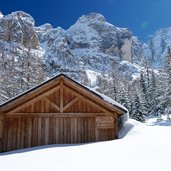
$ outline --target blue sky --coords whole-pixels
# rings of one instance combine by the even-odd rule
[[[160,28],[166,27],[171,25],[171,0],[0,0],[0,9],[3,14],[8,14],[12,12],[17,10],[21,10],[26,12],[30,14],[35,19],[37,27],[38,26],[45,23],[51,23],[55,27],[60,26],[65,29],[66,29],[71,25],[75,23],[75,22],[81,15],[90,13],[91,12],[98,12],[104,15],[107,21],[119,27],[124,27],[128,28],[132,31],[134,35],[138,36],[141,40],[146,41],[149,35],[153,34],[154,32]]]

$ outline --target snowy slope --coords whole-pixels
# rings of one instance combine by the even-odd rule
[[[112,170],[121,171],[170,171],[170,167],[171,149],[170,145],[171,143],[171,127],[151,127],[143,125],[133,120],[129,120],[122,131],[122,135],[126,134],[126,136],[122,139],[105,142],[95,143],[83,145],[67,146],[51,146],[44,148],[35,148],[31,150],[19,151],[15,151],[10,153],[2,154],[0,157],[0,164],[1,170],[10,171],[10,170],[17,171],[28,171],[32,170],[35,171],[39,170],[44,171],[51,170],[66,171],[70,170],[79,171],[97,170],[98,171],[114,171]]]

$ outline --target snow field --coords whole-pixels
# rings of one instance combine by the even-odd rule
[[[14,151],[8,153],[4,153],[0,155],[0,165],[1,169],[7,171],[11,170],[16,171],[22,171],[39,170],[44,171],[51,170],[66,171],[70,170],[79,171],[95,171],[93,170],[102,171],[145,171],[170,171],[171,147],[171,127],[166,127],[156,126],[154,127],[146,126],[134,120],[130,120],[125,123],[124,127],[120,133],[120,137],[126,135],[121,139],[104,142],[95,143],[80,145],[64,146],[66,145],[55,145],[30,149]]]

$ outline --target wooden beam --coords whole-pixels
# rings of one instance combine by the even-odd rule
[[[61,79],[60,82],[60,113],[63,113],[63,79]]]
[[[46,102],[47,102],[51,105],[56,109],[59,111],[60,111],[60,110],[59,106],[52,101],[47,98],[49,97],[46,97],[44,98]]]
[[[5,119],[4,118],[5,114],[4,113],[0,113],[0,152],[4,151],[3,150],[3,141],[4,131],[4,127],[5,123],[4,125]]]
[[[117,140],[118,137],[118,133],[119,131],[118,128],[119,130],[118,125],[119,127],[118,123],[118,119],[117,114],[114,113],[113,115],[114,121],[114,129],[115,137]]]
[[[4,120],[5,114],[4,113],[0,113],[0,140],[2,138],[3,134],[3,130]]]
[[[110,116],[108,117],[114,116],[110,113],[9,113],[5,116],[8,117],[60,117],[58,118],[63,117],[61,118],[70,117],[68,118],[77,117],[90,117],[105,116]]]
[[[97,93],[90,92],[92,91],[87,89],[83,86],[79,85],[76,83],[66,78],[65,77],[64,85],[66,85],[68,87],[74,87],[75,90],[73,91],[81,92],[81,93],[86,95],[86,99],[88,97],[90,99],[94,99],[94,101],[99,103],[99,105],[101,105],[110,111],[113,112],[116,110],[117,111],[119,115],[121,115],[127,111],[122,110],[122,109],[107,102],[100,97],[97,97],[99,96],[95,94]]]
[[[111,114],[111,112],[105,109],[101,106],[92,101],[85,97],[72,90],[72,89],[64,85],[64,88],[67,90],[72,92],[72,93],[78,97],[80,98],[78,99],[81,99],[85,101],[89,104],[97,108],[100,108],[103,112],[108,113],[110,112]]]
[[[73,100],[66,105],[64,106],[63,111],[64,111],[75,103],[79,100],[79,97],[75,97]]]
[[[27,102],[37,97],[42,94],[44,94],[48,90],[52,90],[52,89],[57,87],[58,85],[59,87],[59,80],[55,80],[57,79],[53,80],[46,84],[40,85],[36,88],[36,87],[25,92],[26,93],[21,94],[21,96],[20,97],[10,101],[10,102],[6,104],[1,107],[1,110],[6,113],[10,111],[15,108],[16,108],[21,104],[22,106],[22,104]]]
[[[8,113],[11,112],[9,113],[14,113],[19,110],[28,106],[28,105],[32,105],[31,104],[36,102],[41,99],[54,92],[58,90],[59,88],[59,86],[58,86],[54,88],[43,94],[42,94],[35,98],[30,100],[31,101],[26,102],[20,106],[19,106],[16,108],[8,112]]]

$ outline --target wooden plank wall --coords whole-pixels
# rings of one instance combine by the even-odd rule
[[[69,144],[82,143],[100,141],[109,140],[114,139],[114,128],[108,127],[108,128],[103,125],[99,128],[99,123],[97,123],[98,118],[92,117],[32,117],[18,116],[14,117],[9,115],[6,119],[4,136],[3,149],[2,151],[9,151],[13,150],[26,148],[31,147],[52,144]],[[103,123],[106,124],[106,122]]]
[[[92,142],[96,141],[95,128],[95,118],[91,117],[87,118],[78,117],[72,118],[73,117],[68,118],[56,117],[27,117],[22,116],[18,117],[7,117],[6,119],[4,137],[3,147],[3,151],[8,151],[25,148],[44,145],[53,144],[68,144],[81,143]]]
[[[8,151],[25,148],[44,145],[55,144],[66,144],[83,143],[100,141],[116,139],[118,131],[117,114],[112,113],[112,111],[106,109],[102,106],[95,102],[80,94],[70,86],[71,87],[67,87],[62,81],[55,87],[54,87],[43,94],[40,94],[31,100],[26,103],[19,105],[6,113],[4,119],[0,118],[0,151]]]

